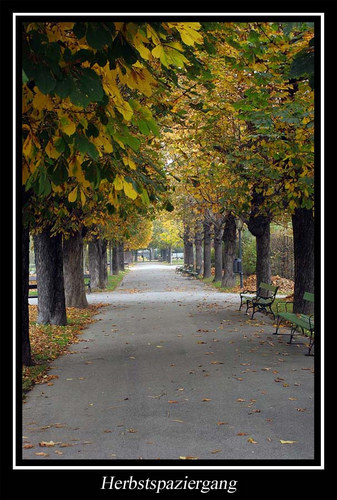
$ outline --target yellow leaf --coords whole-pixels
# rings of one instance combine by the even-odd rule
[[[26,158],[29,158],[31,154],[33,145],[32,137],[30,133],[26,138],[23,145],[23,153]]]
[[[123,185],[125,195],[133,200],[137,198],[138,194],[133,187],[132,184],[124,180]]]
[[[53,159],[56,159],[62,154],[58,152],[54,146],[51,140],[50,140],[46,146],[45,149],[45,151],[49,157]]]
[[[164,48],[162,45],[157,45],[152,51],[152,55],[157,58],[159,58],[161,62],[164,66],[168,68],[169,66],[167,58],[165,53]]]
[[[86,201],[86,197],[82,189],[81,188],[80,193],[82,206],[84,206]]]
[[[280,440],[280,443],[283,444],[291,444],[296,443],[296,441],[282,440]]]
[[[247,441],[253,444],[257,444],[257,442],[252,438],[248,438]]]
[[[192,456],[180,456],[179,458],[183,460],[196,460],[200,457]]]
[[[26,163],[23,165],[22,172],[22,185],[26,185],[25,184],[30,175],[29,172],[27,164]]]
[[[51,110],[53,109],[54,105],[54,104],[51,98],[47,95],[42,94],[37,88],[35,88],[36,92],[36,93],[33,99],[33,104],[34,108],[40,111],[44,109]]]
[[[77,197],[77,192],[78,188],[77,186],[69,193],[68,197],[68,201],[72,203],[76,201]]]
[[[62,117],[64,118],[60,120],[60,127],[63,132],[69,136],[73,135],[74,134],[76,130],[76,126],[74,122],[67,117]]]
[[[119,175],[117,174],[115,179],[113,183],[115,189],[118,191],[123,189],[123,178]]]

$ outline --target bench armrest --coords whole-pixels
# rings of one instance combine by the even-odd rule
[[[256,294],[258,290],[242,290],[244,291],[240,292],[240,296],[246,293],[254,293]]]
[[[309,321],[310,330],[314,330],[314,324],[313,326],[312,322],[314,318],[314,315],[313,314],[308,317]]]
[[[280,306],[283,305],[285,306],[285,310],[286,312],[288,311],[287,308],[287,304],[293,304],[293,302],[291,301],[281,301],[283,302],[279,302],[276,304],[277,312],[278,314],[280,311]]]

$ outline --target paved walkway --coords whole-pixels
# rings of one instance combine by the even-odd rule
[[[35,460],[100,459],[122,460],[127,459],[159,460],[189,457],[217,461],[243,459],[314,459],[314,374],[314,358],[304,356],[307,350],[304,344],[287,345],[288,336],[273,336],[274,327],[271,319],[257,312],[252,322],[239,308],[238,294],[225,294],[199,281],[180,276],[174,272],[175,268],[155,263],[141,263],[131,269],[116,291],[88,295],[89,302],[109,302],[81,336],[81,342],[71,346],[70,352],[55,361],[49,374],[57,375],[52,386],[38,385],[30,392],[23,406],[23,458]],[[40,447],[43,442],[52,445]]]

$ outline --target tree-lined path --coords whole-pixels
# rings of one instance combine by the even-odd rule
[[[157,263],[141,263],[133,267],[116,291],[88,295],[88,301],[109,302],[80,337],[80,342],[71,346],[68,354],[62,356],[53,363],[50,373],[56,376],[53,385],[36,385],[28,395],[23,407],[23,458],[44,461],[51,459],[174,460],[186,458],[223,460],[246,459],[314,459],[313,358],[304,356],[307,348],[303,345],[287,345],[288,336],[275,337],[271,319],[257,313],[253,321],[238,309],[238,295],[221,293],[200,281],[186,278],[175,273],[175,267]]]

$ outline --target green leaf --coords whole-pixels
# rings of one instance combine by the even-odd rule
[[[304,75],[312,75],[314,72],[314,52],[309,52],[305,49],[298,54],[294,59],[291,65],[290,72],[290,76],[294,78],[303,76]]]
[[[151,119],[147,119],[146,122],[148,126],[155,136],[159,136],[160,134],[159,128],[158,127],[156,123],[153,118],[149,118]]]
[[[71,93],[75,88],[73,80],[70,75],[63,75],[63,79],[62,80],[58,80],[56,81],[56,85],[54,91],[57,95],[64,99],[70,95]]]
[[[84,154],[88,154],[91,158],[95,160],[99,158],[99,154],[94,144],[93,144],[84,136],[78,133],[75,137],[75,143],[80,153]]]
[[[73,28],[73,31],[77,38],[80,39],[84,37],[86,33],[86,24],[81,22],[76,22]]]
[[[36,69],[35,76],[35,82],[39,89],[43,94],[47,94],[53,91],[56,85],[56,80],[51,71],[49,68],[42,65],[38,65]]]
[[[89,45],[93,48],[98,50],[102,50],[106,44],[109,46],[112,42],[111,31],[107,30],[103,23],[97,23],[89,22],[86,33],[86,38]]]

